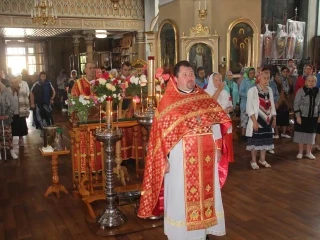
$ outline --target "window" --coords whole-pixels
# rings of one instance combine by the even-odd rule
[[[7,42],[6,52],[7,68],[12,68],[12,74],[15,75],[21,74],[22,69],[27,69],[30,75],[37,73],[44,70],[44,66],[43,43],[16,43]]]

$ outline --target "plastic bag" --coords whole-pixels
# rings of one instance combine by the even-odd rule
[[[287,34],[285,31],[285,25],[279,24],[278,23],[277,32],[277,33],[274,39],[274,58],[278,59],[282,59],[285,58],[285,50],[287,38]]]
[[[293,58],[295,50],[296,38],[295,30],[295,26],[294,21],[290,20],[288,20],[287,23],[288,34],[287,41],[286,54],[286,58],[291,59]]]
[[[294,58],[300,60],[301,60],[303,56],[304,38],[305,26],[305,22],[298,22],[298,21],[295,23],[296,27],[296,41],[294,54]]]
[[[265,24],[266,32],[264,33],[263,40],[264,50],[263,48],[264,53],[264,57],[265,59],[267,58],[271,58],[272,56],[272,33],[268,28],[269,24]]]

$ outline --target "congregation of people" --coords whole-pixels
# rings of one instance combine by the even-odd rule
[[[267,168],[272,166],[266,160],[266,152],[274,154],[274,149],[275,139],[281,138],[290,139],[293,132],[293,142],[298,144],[298,152],[295,158],[300,159],[305,157],[309,159],[317,158],[312,154],[313,148],[320,150],[320,117],[319,100],[320,96],[319,91],[319,81],[312,65],[305,65],[303,69],[303,74],[299,75],[293,60],[289,59],[286,66],[278,66],[271,69],[267,67],[257,68],[249,67],[241,71],[240,78],[235,81],[232,71],[227,72],[223,81],[221,75],[216,73],[211,74],[208,78],[202,77],[206,75],[202,72],[203,68],[198,68],[196,82],[198,86],[204,89],[216,99],[225,111],[233,117],[239,115],[240,121],[238,126],[241,130],[242,140],[247,142],[247,150],[251,152],[251,158],[250,165],[252,169],[259,169],[259,165]],[[260,152],[259,160],[257,161],[257,153]]]

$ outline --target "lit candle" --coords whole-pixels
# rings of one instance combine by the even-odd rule
[[[157,108],[159,105],[160,98],[159,94],[156,94],[156,100]]]
[[[148,97],[149,97],[153,98],[155,95],[155,82],[154,78],[155,74],[154,56],[149,56],[148,59]]]
[[[199,0],[199,11],[200,9],[201,4]]]
[[[119,109],[119,104],[117,107],[117,127],[118,129],[119,118],[119,114],[120,110]]]
[[[134,113],[136,112],[136,99],[134,97],[133,101],[133,105]]]
[[[102,118],[101,113],[101,105],[99,105],[99,117],[100,129],[101,131],[101,116]]]
[[[141,88],[141,92],[140,101],[142,112],[143,114],[143,99],[142,90],[142,86]]]
[[[111,109],[111,130],[113,127],[113,111]]]

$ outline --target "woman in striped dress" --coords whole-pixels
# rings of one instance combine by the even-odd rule
[[[256,87],[252,87],[248,92],[248,97],[246,107],[246,111],[249,117],[249,121],[246,130],[246,136],[248,137],[247,144],[247,150],[251,151],[251,165],[252,169],[259,169],[256,159],[257,155],[257,151],[260,151],[260,157],[259,164],[265,167],[271,167],[271,165],[267,163],[265,159],[266,155],[266,151],[272,150],[274,148],[272,127],[273,129],[276,125],[276,112],[274,102],[272,89],[268,87],[269,81],[269,75],[263,73],[260,77],[259,82]]]

